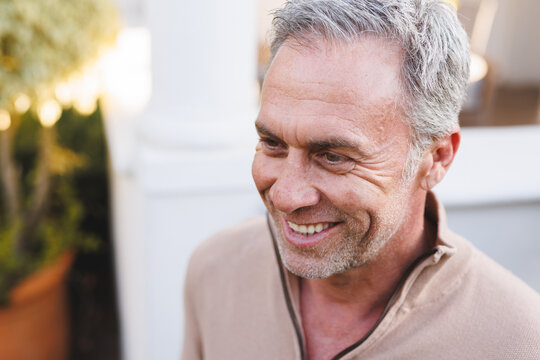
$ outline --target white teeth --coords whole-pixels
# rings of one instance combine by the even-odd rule
[[[299,225],[288,221],[288,223],[292,230],[303,235],[311,235],[315,233],[318,233],[330,227],[331,223],[321,223],[305,225]]]

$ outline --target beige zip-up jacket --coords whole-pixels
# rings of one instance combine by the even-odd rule
[[[438,225],[438,240],[435,249],[417,260],[395,292],[379,322],[370,333],[336,355],[333,359],[450,359],[454,360],[477,359],[540,360],[540,295],[478,250],[467,241],[446,228],[444,210],[430,193],[426,207],[426,216]],[[182,360],[273,360],[306,359],[299,307],[298,279],[284,268],[276,255],[272,238],[264,218],[256,218],[220,232],[205,242],[195,251],[189,264],[185,287],[185,335]]]

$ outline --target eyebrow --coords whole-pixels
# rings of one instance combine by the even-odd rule
[[[341,148],[346,148],[351,149],[360,154],[365,154],[365,152],[361,150],[362,148],[361,144],[355,141],[341,137],[330,137],[323,139],[312,139],[307,141],[307,147],[311,149],[322,150],[322,149]],[[284,142],[280,137],[276,135],[269,129],[264,125],[257,121],[256,120],[255,125],[256,129],[259,134],[267,137],[273,139],[278,140],[283,143]]]
[[[259,134],[262,135],[266,136],[270,138],[279,139],[281,140],[278,136],[274,134],[265,126],[258,121],[256,121],[255,124],[256,129]]]

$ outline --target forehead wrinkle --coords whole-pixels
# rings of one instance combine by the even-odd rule
[[[357,94],[352,89],[348,89],[349,96],[345,96],[341,93],[335,93],[335,96],[329,96],[327,92],[324,96],[319,93],[312,93],[307,96],[302,96],[301,91],[297,93],[290,91],[284,91],[282,87],[269,85],[269,87],[288,97],[292,101],[306,103],[308,106],[310,102],[320,103],[334,106],[337,113],[349,111],[343,107],[352,107],[357,115],[352,121],[364,119],[370,117],[376,120],[393,119],[399,115],[403,116],[400,98],[388,96],[380,100],[375,104],[364,97]],[[272,98],[263,101],[268,104],[279,106],[283,104],[284,99],[275,100]],[[334,117],[339,115],[330,113],[330,116]],[[318,114],[323,116],[326,114]]]
[[[298,115],[291,114],[288,112],[281,114],[279,112],[284,105],[284,99],[265,99],[262,114],[271,119],[287,119],[292,118],[316,116],[317,119],[325,118],[337,120],[350,123],[357,127],[361,127],[362,123],[371,120],[378,122],[384,122],[390,119],[394,119],[400,113],[395,99],[389,98],[381,104],[363,104],[348,102],[336,102],[327,100],[327,96],[318,98],[300,99],[296,98],[292,100],[304,103],[306,107],[310,107],[315,109],[316,103],[326,104],[334,107],[329,110],[327,106],[322,106],[321,110],[315,110],[311,113],[307,112],[303,112]],[[274,105],[279,111],[273,110]],[[352,112],[354,118],[349,118]]]
[[[330,86],[325,81],[306,81],[291,79],[293,80],[291,85],[286,87],[283,86],[284,82],[280,85],[275,85],[271,83],[268,83],[262,97],[269,91],[274,91],[294,101],[317,101],[326,104],[332,105],[359,106],[358,101],[362,97],[355,93],[354,89],[346,87],[342,84],[335,83]],[[323,90],[319,89],[323,87],[328,89]],[[310,85],[315,85],[314,87],[310,87]]]

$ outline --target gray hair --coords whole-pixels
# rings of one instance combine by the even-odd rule
[[[428,0],[289,0],[283,8],[274,12],[273,27],[273,39],[271,45],[271,59],[287,39],[293,38],[303,45],[309,46],[315,36],[331,42],[350,42],[368,34],[396,41],[404,51],[404,57],[402,65],[402,85],[405,97],[399,102],[409,121],[407,123],[410,129],[410,151],[404,171],[404,178],[411,178],[416,171],[423,152],[437,140],[449,135],[458,124],[458,115],[464,99],[469,72],[469,45],[467,36],[457,17],[454,8],[446,1]]]

